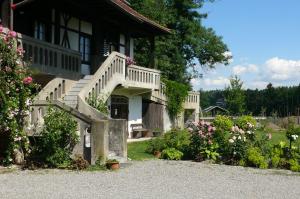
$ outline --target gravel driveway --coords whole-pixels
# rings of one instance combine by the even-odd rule
[[[110,198],[114,199],[123,198],[128,198],[132,199],[139,198],[161,198],[165,199],[170,198],[230,198],[273,198],[281,199],[286,198],[300,198],[300,175],[289,171],[267,170],[262,170],[247,168],[180,161],[172,161],[152,160],[154,161],[135,162],[116,172],[80,172],[56,170],[28,171],[18,171],[10,173],[4,173],[0,174],[0,199],[27,198],[33,199],[56,198],[62,199],[65,198]]]

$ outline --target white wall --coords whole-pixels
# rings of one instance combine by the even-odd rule
[[[142,96],[130,96],[129,99],[129,109],[128,124],[129,138],[131,138],[131,124],[143,123],[142,122]]]
[[[132,38],[130,38],[130,56],[133,60],[134,58],[134,39]]]
[[[166,106],[162,106],[164,107],[163,112],[164,126],[164,132],[166,132],[170,130],[171,130],[172,124],[169,116],[168,111]]]

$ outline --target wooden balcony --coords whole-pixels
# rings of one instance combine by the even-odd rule
[[[78,79],[82,76],[81,71],[81,60],[80,53],[63,47],[46,42],[39,40],[23,35],[18,34],[18,38],[25,51],[24,57],[25,61],[29,62],[29,66],[33,69],[41,73],[46,74],[54,75],[60,77],[68,78],[73,79]]]
[[[59,77],[67,78],[76,80],[82,77],[81,70],[81,57],[79,52],[65,48],[61,46],[50,43],[33,38],[19,33],[17,33],[18,46],[22,46],[25,51],[24,60],[28,63],[29,67],[35,71],[35,72],[43,74],[52,75]],[[5,28],[3,32],[5,34],[7,34],[9,30]]]

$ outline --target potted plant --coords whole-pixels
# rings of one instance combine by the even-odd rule
[[[114,159],[110,159],[106,161],[106,167],[109,169],[114,170],[118,170],[120,168],[120,164],[118,160]]]

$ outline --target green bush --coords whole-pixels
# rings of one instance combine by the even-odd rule
[[[298,160],[294,159],[289,160],[288,162],[290,166],[290,168],[289,168],[291,171],[298,172],[300,171],[300,166]]]
[[[228,152],[229,154],[228,147],[229,149],[228,140],[230,136],[230,132],[234,124],[231,118],[227,116],[224,116],[218,115],[213,122],[213,125],[215,128],[216,129],[213,135],[213,138],[216,143],[218,143],[219,147],[217,151],[221,156],[222,159],[226,158],[228,155],[227,156]]]
[[[264,169],[268,168],[268,162],[266,161],[264,156],[263,156],[261,151],[260,148],[256,147],[250,147],[247,151],[246,155],[246,159],[247,165],[251,166],[260,167],[258,168]]]
[[[256,125],[257,124],[255,119],[251,116],[240,116],[242,117],[238,117],[235,121],[235,124],[240,128],[246,130],[250,129],[248,128],[252,129],[254,129],[250,127],[249,124],[253,125],[254,128]]]
[[[174,148],[166,148],[168,149],[164,149],[162,152],[161,156],[163,159],[174,160],[180,160],[183,156],[184,155],[181,151],[177,150]]]
[[[189,146],[190,142],[190,134],[186,129],[182,130],[178,129],[173,129],[163,135],[164,143],[165,141],[165,148],[174,148],[182,152],[186,151]]]
[[[216,130],[223,131],[230,131],[232,127],[234,124],[230,117],[226,116],[218,115],[213,122],[213,124],[216,129]]]
[[[71,160],[70,156],[72,152],[73,148],[78,141],[79,138],[76,132],[77,128],[77,122],[66,112],[50,106],[47,113],[44,118],[45,123],[40,136],[35,145],[33,154],[36,159],[37,157],[39,161],[51,167],[60,167],[61,165],[68,166],[71,164]]]
[[[161,137],[157,137],[159,138],[155,138],[150,140],[148,145],[146,151],[147,152],[151,154],[154,154],[155,151],[159,151],[160,153],[164,148],[165,150],[165,142],[163,138]]]
[[[109,113],[109,110],[107,105],[105,101],[101,98],[97,97],[94,93],[87,99],[88,104],[99,111],[100,112],[106,115],[110,114]]]

